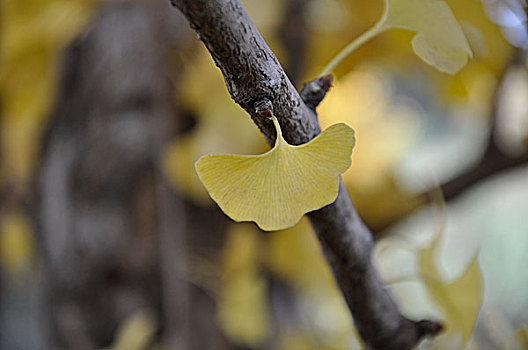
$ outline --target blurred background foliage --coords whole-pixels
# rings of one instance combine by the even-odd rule
[[[528,209],[528,40],[526,2],[522,0],[447,0],[468,38],[474,57],[457,75],[444,74],[421,62],[410,46],[412,34],[401,29],[385,32],[357,50],[336,69],[334,86],[318,109],[321,127],[344,121],[356,131],[357,144],[352,157],[353,165],[342,177],[358,210],[378,239],[374,259],[406,316],[445,320],[446,332],[436,339],[423,341],[422,348],[455,349],[528,349],[528,223],[526,216]],[[221,76],[212,59],[191,33],[185,32],[186,44],[167,52],[166,76],[171,79],[178,129],[153,156],[168,184],[165,189],[184,205],[180,217],[185,223],[183,263],[174,270],[187,292],[189,330],[181,348],[198,348],[192,340],[205,336],[216,349],[357,349],[361,347],[349,313],[307,220],[288,230],[263,234],[254,224],[236,224],[224,219],[197,178],[193,163],[204,153],[256,154],[269,148],[247,114],[230,99]],[[56,272],[48,266],[37,211],[43,142],[62,97],[58,92],[65,78],[65,51],[75,38],[85,36],[107,4],[94,0],[1,0],[0,15],[0,177],[1,347],[8,349],[47,348],[43,344],[66,344],[60,331],[43,329],[46,311],[53,307],[43,295],[47,280]],[[336,0],[243,0],[243,4],[297,87],[314,78],[335,53],[376,22],[382,11],[382,1]],[[158,299],[148,309],[134,308],[119,316],[108,337],[98,337],[88,319],[87,335],[94,347],[121,349],[170,348],[170,310]],[[445,211],[435,209],[443,200],[430,200],[427,194],[440,186],[446,197]],[[212,321],[218,332],[200,329],[204,321]],[[70,298],[69,290],[58,284],[59,298]],[[99,286],[87,284],[82,289],[97,294]],[[160,284],[161,299],[173,296]],[[124,8],[133,1],[113,1]],[[153,0],[143,2],[162,7]],[[162,258],[157,268],[164,269]]]

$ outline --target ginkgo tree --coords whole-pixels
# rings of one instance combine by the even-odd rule
[[[74,216],[65,214],[88,195],[101,219],[78,222],[115,222],[103,196],[118,184],[127,183],[122,222],[129,221],[129,196],[139,191],[141,221],[131,217],[130,228],[139,225],[156,234],[142,222],[152,217],[159,229],[178,235],[179,253],[161,237],[163,275],[182,281],[184,298],[164,278],[161,296],[174,296],[179,305],[205,301],[198,309],[192,304],[193,321],[180,323],[191,326],[199,339],[208,333],[202,314],[219,334],[206,339],[215,349],[222,341],[245,348],[262,348],[273,342],[280,349],[359,349],[360,336],[369,348],[409,348],[441,329],[439,323],[418,318],[439,319],[445,332],[432,340],[432,348],[478,347],[489,309],[480,310],[484,287],[477,254],[486,273],[485,254],[468,252],[469,264],[455,277],[447,279],[441,269],[449,238],[440,229],[430,243],[398,242],[411,256],[413,287],[422,289],[431,307],[427,308],[408,294],[405,266],[389,261],[398,276],[385,275],[376,255],[374,264],[370,261],[374,235],[397,239],[392,231],[409,233],[406,238],[418,236],[410,228],[391,227],[390,232],[377,233],[426,203],[425,194],[406,192],[395,171],[405,150],[420,136],[421,122],[436,114],[444,116],[467,109],[479,109],[478,117],[489,116],[492,95],[513,49],[501,36],[500,29],[489,20],[482,1],[431,0],[325,1],[240,0],[257,22],[257,30],[237,0],[173,0],[192,23],[208,50],[188,52],[180,44],[169,69],[176,90],[166,94],[176,98],[175,112],[162,91],[146,87],[142,78],[155,75],[154,81],[165,81],[165,66],[153,75],[143,61],[145,57],[156,58],[162,49],[151,34],[169,34],[156,4],[138,5],[142,0],[98,6],[99,1],[30,0],[2,2],[2,65],[0,75],[2,102],[2,185],[6,203],[1,230],[2,263],[7,270],[27,271],[34,257],[32,229],[24,201],[16,200],[32,191],[33,169],[53,169],[51,180],[78,187],[64,207],[47,207],[47,198],[62,198],[56,190],[37,180],[43,199],[39,204],[54,222],[67,222]],[[86,171],[82,165],[68,170],[50,167],[50,160],[65,159],[63,152],[79,151],[75,164],[93,160],[93,151],[83,139],[93,128],[79,128],[75,146],[64,147],[60,137],[68,137],[78,115],[88,126],[95,119],[92,110],[103,111],[97,126],[112,133],[95,133],[97,146],[113,139],[129,140],[126,127],[113,128],[111,122],[122,115],[127,121],[139,115],[159,126],[154,111],[160,104],[171,118],[178,117],[178,135],[156,151],[143,153],[162,170],[156,184],[168,180],[186,208],[168,211],[163,198],[153,206],[151,188],[144,189],[142,176],[129,183],[113,171],[111,186],[73,181],[59,175]],[[112,326],[91,315],[87,327],[105,332],[104,339],[94,335],[94,344],[130,349],[147,347],[174,329],[174,321],[141,311],[127,315],[105,313]],[[119,252],[103,249],[111,259],[106,272],[127,267],[152,277],[152,286],[157,285],[157,266],[143,266],[142,261],[157,261],[157,250],[141,243],[137,250],[149,258],[136,260],[137,252],[119,247]],[[39,247],[46,258],[55,251],[76,253],[76,232],[98,252],[108,238],[104,228],[90,235],[74,226],[54,244]],[[304,58],[313,79],[299,95],[259,32],[278,50],[280,60],[296,82],[288,55]],[[185,29],[179,15],[163,9],[180,40],[199,43]],[[65,265],[78,272],[78,266],[64,255],[50,271],[52,285]],[[81,284],[83,289],[106,300],[107,285]],[[53,93],[57,90],[71,92],[85,107],[69,109],[69,97]],[[185,298],[186,285],[199,288],[207,298]],[[79,96],[67,82],[88,84],[90,93]],[[95,316],[98,311],[76,295],[72,302]],[[282,310],[284,294],[275,295],[276,287],[286,291],[295,308]],[[277,22],[297,23],[301,17],[307,26],[287,31]],[[48,120],[55,97],[63,120]],[[163,315],[185,316],[186,310],[164,306]],[[215,62],[223,73],[228,90],[238,105],[227,99]],[[308,48],[291,45],[290,34],[308,40]],[[124,81],[149,95],[128,95],[135,89],[118,89]],[[82,33],[58,63],[60,51],[83,29]],[[147,141],[154,137],[148,128],[133,129]],[[71,290],[58,283],[57,290],[69,303]],[[45,239],[60,231],[53,228],[35,232]],[[103,146],[103,160],[91,169],[102,174],[107,149]],[[96,66],[101,74],[83,74],[83,67]],[[104,275],[94,254],[94,276]],[[187,226],[164,225],[166,216]],[[128,274],[119,284],[131,285],[134,274]],[[107,86],[100,76],[115,79],[115,86]],[[419,94],[407,91],[408,85],[422,88]],[[326,98],[333,73],[338,77]],[[39,164],[35,164],[39,146],[43,148]],[[45,127],[52,131],[36,142]],[[165,268],[171,264],[181,266],[181,271]],[[130,48],[139,48],[138,55],[130,55]],[[128,148],[122,164],[131,159]],[[84,28],[89,17],[97,19]],[[486,294],[492,289],[486,279]],[[72,273],[75,283],[81,274]],[[84,210],[86,218],[95,211]]]
[[[438,323],[426,320],[416,322],[403,317],[385,289],[370,261],[371,235],[358,218],[345,190],[336,179],[350,166],[350,156],[354,142],[353,131],[345,125],[331,126],[320,135],[316,119],[315,108],[329,89],[327,75],[340,61],[368,39],[388,29],[401,28],[417,32],[412,41],[415,53],[426,62],[444,72],[455,73],[463,67],[472,53],[461,29],[449,7],[443,0],[386,0],[383,15],[376,25],[349,45],[324,69],[319,78],[307,84],[299,96],[239,2],[235,0],[225,1],[198,1],[172,0],[173,4],[180,9],[197,32],[222,72],[232,98],[244,108],[274,147],[269,152],[258,156],[210,155],[202,157],[196,164],[197,172],[211,196],[225,213],[236,221],[254,221],[264,230],[276,230],[290,227],[297,223],[302,215],[309,212],[312,224],[330,263],[356,323],[359,333],[367,345],[372,348],[401,349],[414,347],[423,336],[435,334],[442,328]],[[262,113],[262,105],[268,107],[269,113]]]

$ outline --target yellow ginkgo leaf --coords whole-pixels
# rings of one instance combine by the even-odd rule
[[[381,20],[381,27],[385,29],[394,28],[402,28],[417,32],[412,41],[413,48],[416,54],[427,63],[441,71],[453,74],[467,64],[468,57],[472,57],[472,52],[461,27],[445,0],[385,0],[385,11]]]
[[[471,337],[483,299],[483,281],[476,255],[470,262],[464,273],[456,280],[450,283],[445,283],[437,270],[434,257],[441,236],[439,234],[434,240],[432,246],[420,251],[419,264],[422,275],[428,290],[433,298],[444,312],[449,333],[455,335],[457,331],[462,333],[462,339],[465,345]]]
[[[261,155],[205,155],[196,162],[197,173],[212,198],[229,217],[236,221],[254,221],[261,229],[270,231],[287,228],[296,224],[305,213],[318,209],[335,201],[339,186],[339,175],[346,171],[351,164],[351,154],[355,141],[353,129],[344,124],[337,124],[330,127],[306,144],[298,146],[289,145],[283,138],[278,121],[275,117],[272,118],[277,131],[276,145],[269,151]]]
[[[417,32],[412,41],[413,50],[422,60],[443,72],[454,74],[467,64],[468,58],[472,56],[472,52],[462,29],[450,8],[444,0],[385,0],[383,14],[380,20],[372,27],[357,38],[343,49],[322,71],[321,76],[329,74],[340,62],[358,47],[385,30],[399,28]]]

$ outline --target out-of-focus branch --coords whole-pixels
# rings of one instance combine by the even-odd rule
[[[282,18],[276,33],[280,39],[282,46],[282,50],[283,64],[289,77],[294,84],[300,82],[305,69],[307,45],[307,34],[308,30],[306,20],[308,6],[311,0],[290,0],[285,2]]]
[[[492,102],[491,114],[489,118],[490,130],[485,150],[479,162],[474,166],[441,186],[446,200],[452,199],[474,184],[495,174],[505,170],[528,164],[528,151],[520,155],[510,155],[501,150],[498,144],[498,139],[497,130],[501,108],[499,101],[500,97],[503,93],[505,77],[512,67],[522,65],[526,52],[517,49],[510,62],[505,68],[501,75],[499,84]]]
[[[505,170],[511,169],[528,164],[528,153],[519,156],[511,157],[501,152],[490,154],[486,154],[476,166],[461,174],[455,178],[447,182],[441,186],[443,192],[446,200],[451,200],[471,187],[479,182]]]
[[[504,78],[509,70],[513,67],[522,65],[527,54],[526,51],[517,50],[514,54],[511,59],[502,72],[492,103],[489,120],[490,129],[486,144],[482,155],[478,161],[471,167],[444,183],[440,185],[443,194],[446,201],[452,200],[472,187],[482,181],[505,170],[517,168],[528,164],[528,151],[518,155],[512,155],[502,151],[498,144],[497,126],[498,128],[500,110],[499,99],[504,83]],[[409,212],[402,212],[401,215],[376,226],[375,233],[380,233],[403,218],[409,215],[421,206],[409,208]],[[431,191],[427,191],[417,196],[423,200],[423,203],[427,203],[428,194]]]
[[[315,107],[324,96],[328,87],[324,77],[305,85],[303,96],[319,96],[311,99],[310,105],[306,103],[297,92],[273,54],[238,0],[172,0],[173,4],[182,11],[209,51],[223,75],[228,89],[233,99],[249,113],[268,141],[272,143],[276,136],[272,123],[254,107],[267,100],[272,102],[275,114],[280,122],[286,140],[293,144],[305,143],[320,133]],[[416,345],[423,336],[437,333],[442,328],[438,323],[427,321],[414,322],[403,317],[387,291],[371,261],[372,236],[357,214],[344,186],[342,184],[336,202],[309,215],[310,219],[353,316],[359,332],[369,349],[409,349]]]

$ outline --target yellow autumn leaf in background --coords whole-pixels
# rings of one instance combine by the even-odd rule
[[[250,156],[238,155],[211,155],[200,158],[196,164],[198,175],[213,199],[228,216],[236,221],[255,221],[260,228],[267,231],[283,229],[295,225],[305,213],[318,209],[335,201],[339,186],[339,176],[351,166],[351,153],[355,142],[354,131],[345,124],[337,124],[330,127],[306,144],[298,146],[289,145],[283,138],[277,118],[272,117],[277,131],[276,145],[269,151],[261,155]]]
[[[66,0],[27,0],[23,1],[0,1],[0,50],[2,54],[0,68],[0,91],[2,106],[1,148],[3,176],[16,185],[18,191],[25,191],[38,153],[38,140],[46,118],[52,106],[55,95],[60,53],[77,34],[89,19],[97,0],[70,1]]]
[[[28,223],[28,219],[19,211],[11,211],[6,213],[1,217],[0,226],[0,261],[4,273],[16,273],[29,268],[34,256],[34,243],[31,229]]]
[[[263,343],[269,335],[271,324],[268,301],[268,288],[265,277],[261,274],[260,259],[262,244],[260,237],[261,233],[251,224],[232,224],[228,230],[226,243],[222,253],[221,268],[222,268],[221,285],[218,302],[218,317],[219,325],[225,334],[233,343],[250,347],[257,347]]]
[[[427,288],[432,297],[444,313],[448,330],[448,334],[455,336],[458,332],[462,332],[462,340],[465,345],[471,337],[474,329],[483,298],[483,280],[476,255],[470,262],[464,273],[456,280],[450,283],[445,283],[442,277],[439,273],[435,263],[435,253],[440,242],[441,235],[437,235],[434,240],[431,246],[425,249],[420,252],[419,263],[421,273]]]
[[[412,41],[413,50],[422,60],[443,72],[454,74],[467,64],[468,57],[472,57],[472,52],[460,25],[445,0],[384,0],[384,11],[380,20],[372,27],[357,38],[336,55],[322,72],[320,76],[329,74],[343,59],[360,46],[377,35],[389,29],[405,29],[417,32]]]
[[[505,68],[511,61],[515,48],[509,44],[502,34],[501,27],[492,21],[487,15],[484,4],[479,1],[470,1],[448,0],[448,4],[453,10],[462,26],[474,55],[473,59],[461,73],[453,77],[444,75],[433,76],[432,84],[445,92],[442,103],[463,104],[476,113],[476,116],[489,117],[492,98]]]
[[[298,224],[293,227],[283,230],[271,233],[266,236],[267,242],[265,260],[266,268],[275,275],[286,281],[304,294],[314,293],[317,294],[327,294],[320,291],[335,290],[335,282],[332,273],[321,252],[321,248],[314,232],[307,218],[303,218]]]
[[[117,330],[113,345],[108,349],[115,350],[140,350],[147,349],[154,337],[158,326],[155,316],[151,310],[138,310],[124,320]]]
[[[446,73],[454,74],[467,64],[468,58],[472,56],[472,52],[460,25],[446,2],[442,0],[385,0],[385,11],[379,24],[382,29],[401,28],[417,32],[412,41],[413,49],[418,56],[427,63]]]
[[[371,65],[363,65],[336,80],[331,94],[326,97],[318,108],[321,128],[340,122],[353,125],[358,138],[353,155],[354,168],[345,172],[342,177],[362,218],[370,224],[382,226],[421,204],[421,200],[399,186],[394,178],[395,170],[401,162],[406,152],[416,140],[420,130],[420,120],[424,112],[417,100],[410,97],[403,98],[394,96],[398,93],[391,82],[391,76],[389,72]]]
[[[519,342],[526,348],[528,348],[528,332],[527,328],[519,328],[516,332],[516,336]]]

